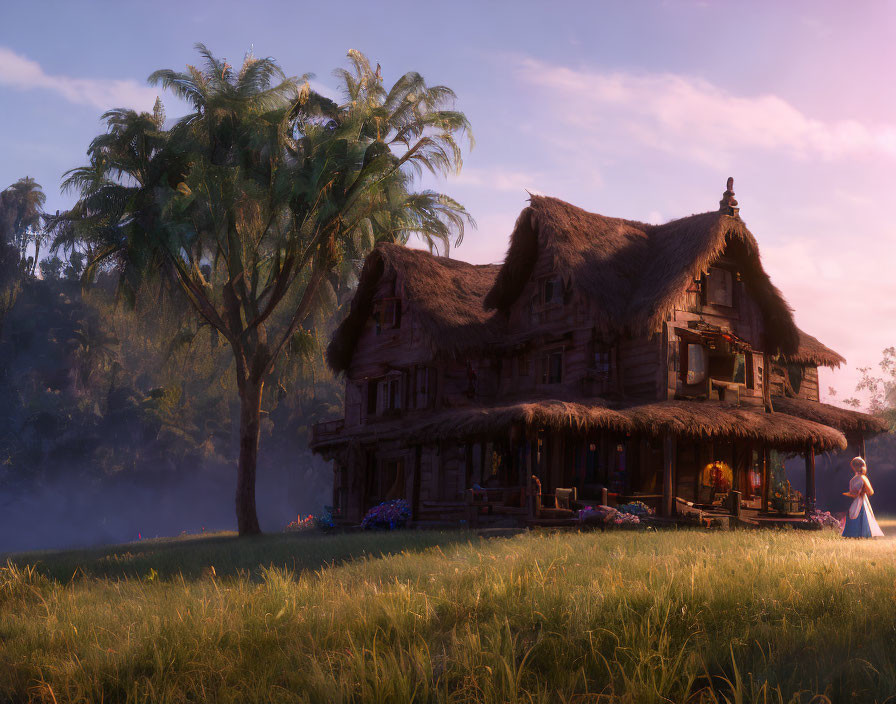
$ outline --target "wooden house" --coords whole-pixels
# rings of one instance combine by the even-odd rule
[[[314,426],[311,447],[334,462],[334,504],[344,520],[357,523],[371,506],[388,499],[406,498],[416,522],[459,520],[484,513],[530,521],[571,516],[570,496],[588,503],[642,500],[667,517],[692,510],[751,512],[759,517],[813,508],[815,453],[848,449],[863,454],[865,436],[886,429],[876,417],[819,403],[818,366],[839,367],[844,358],[795,326],[790,307],[764,271],[757,242],[740,217],[730,180],[718,209],[657,226],[590,213],[553,197],[534,196],[518,218],[503,265],[474,265],[393,244],[379,244],[365,261],[349,314],[336,331],[327,352],[330,366],[345,377],[345,416]],[[783,505],[772,489],[784,458],[798,454],[805,458],[806,488],[802,501]]]

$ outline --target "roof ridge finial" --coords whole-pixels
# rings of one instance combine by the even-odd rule
[[[720,202],[720,211],[730,216],[738,216],[739,210],[738,203],[734,196],[733,185],[734,181],[732,176],[727,179],[726,189]]]

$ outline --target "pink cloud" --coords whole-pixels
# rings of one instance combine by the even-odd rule
[[[124,107],[142,110],[151,110],[159,90],[139,84],[133,80],[78,78],[49,74],[37,63],[0,45],[0,84],[19,90],[46,90],[54,93],[72,103],[92,106],[104,110],[116,107]]]
[[[800,158],[840,159],[844,157],[884,155],[896,158],[896,124],[869,125],[855,120],[824,121],[808,116],[779,96],[768,94],[742,97],[700,78],[667,73],[640,73],[574,69],[525,58],[518,62],[517,75],[520,80],[549,95],[558,119],[576,128],[569,139],[610,148],[632,141],[688,159],[714,163],[723,155],[759,149]]]

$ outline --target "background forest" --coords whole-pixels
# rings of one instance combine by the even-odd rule
[[[233,527],[234,458],[238,447],[238,409],[232,356],[222,340],[207,326],[199,327],[177,294],[159,287],[139,295],[133,308],[115,297],[112,274],[103,275],[92,288],[82,292],[80,278],[81,258],[71,261],[52,257],[41,262],[38,275],[23,279],[15,303],[4,322],[0,349],[0,551],[117,541]],[[264,530],[278,530],[299,513],[318,512],[329,500],[332,480],[327,466],[307,450],[308,427],[319,419],[338,413],[342,391],[325,365],[322,355],[330,327],[322,318],[302,353],[286,356],[264,401],[258,484],[259,515]]]

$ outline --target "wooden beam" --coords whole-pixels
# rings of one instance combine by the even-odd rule
[[[676,437],[669,433],[664,436],[663,491],[662,515],[668,517],[672,516],[674,496],[675,461],[676,447]]]
[[[762,502],[761,504],[763,513],[768,511],[769,491],[769,465],[770,461],[769,456],[769,452],[767,448],[763,446],[762,453]]]
[[[815,472],[815,454],[814,447],[810,447],[805,456],[806,478],[806,496],[807,512],[814,510],[816,501]]]
[[[702,462],[701,448],[702,442],[695,440],[693,443],[694,465],[695,469],[694,474],[694,482],[693,491],[694,495],[693,500],[694,503],[700,503],[700,491],[703,467]]]
[[[859,444],[860,456],[864,459],[866,459],[866,455],[865,442],[864,434],[860,432],[859,435]]]

